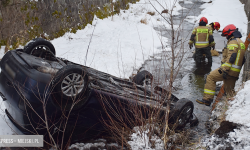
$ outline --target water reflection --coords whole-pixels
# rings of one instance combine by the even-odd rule
[[[211,71],[212,63],[205,62],[203,61],[204,62],[196,63],[195,71],[194,69],[194,74],[198,75],[203,76],[206,74],[207,74]]]
[[[194,89],[194,94],[197,95],[202,96],[205,82],[206,75],[210,73],[212,65],[211,63],[206,62],[202,62],[198,64],[196,64],[196,66],[194,68],[193,74],[190,74],[192,77],[193,78],[192,81]]]

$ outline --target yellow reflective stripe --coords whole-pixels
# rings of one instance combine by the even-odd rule
[[[215,95],[215,91],[213,91],[208,89],[204,89],[204,93],[206,94]]]
[[[196,43],[198,40],[198,32],[196,32]]]
[[[245,45],[242,43],[240,43],[241,49],[245,50]]]
[[[240,69],[239,69],[231,67],[230,70],[237,72],[240,72],[242,70]]]
[[[235,65],[238,66],[239,59],[240,55],[240,50],[238,50],[237,57],[236,58]]]
[[[232,67],[232,64],[226,63],[225,63],[220,66],[225,66]]]
[[[235,47],[228,47],[230,48],[228,49],[233,51]]]
[[[208,29],[197,29],[197,32],[200,33],[208,33]]]
[[[200,46],[206,46],[210,44],[206,43],[195,43],[195,45]]]
[[[236,44],[231,44],[227,45],[227,48],[233,47],[237,47],[238,49],[238,45]]]
[[[230,44],[226,46],[234,46],[238,48],[238,45],[236,44]]]
[[[206,42],[207,41],[208,41],[209,34],[207,34]]]

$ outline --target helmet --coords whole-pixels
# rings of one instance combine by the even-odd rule
[[[217,30],[217,32],[220,28],[220,23],[218,22],[214,22],[213,24],[213,28]]]
[[[202,22],[202,21],[206,23],[207,25],[208,21],[207,18],[203,17],[200,19],[200,22]]]
[[[230,24],[226,26],[223,30],[221,36],[229,36],[236,30],[236,26],[232,24]]]

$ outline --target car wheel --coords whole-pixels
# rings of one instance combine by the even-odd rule
[[[56,53],[55,54],[55,49],[52,43],[42,38],[37,38],[35,39],[34,39],[26,43],[25,47],[24,45],[24,49],[23,51],[28,54],[38,57],[42,57],[47,56],[45,55],[52,52],[54,56]]]
[[[88,94],[89,94],[88,89],[88,77],[86,72],[82,66],[74,65],[67,65],[69,66],[65,66],[58,71],[52,81],[52,86],[53,90],[52,95],[53,103],[58,107],[61,109],[67,110],[74,109],[74,110],[79,108],[83,105],[84,105],[87,100]]]
[[[199,123],[199,121],[196,115],[195,116],[194,112],[190,118],[189,123],[190,123],[190,127],[193,127],[198,125]]]
[[[175,103],[173,110],[170,112],[174,113],[172,114],[174,121],[174,125],[175,129],[181,129],[185,127],[188,122],[189,122],[191,117],[192,117],[194,106],[192,102],[189,100],[184,98],[182,99],[181,99]]]
[[[145,70],[142,71],[138,73],[133,77],[132,82],[133,82],[139,85],[146,86],[150,86],[152,83],[153,79],[153,75],[149,72]]]

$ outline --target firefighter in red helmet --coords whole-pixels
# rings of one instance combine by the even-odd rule
[[[224,81],[224,89],[227,95],[228,96],[232,97],[235,93],[234,89],[236,80],[237,80],[243,64],[245,60],[244,56],[245,52],[245,46],[243,42],[240,38],[242,37],[241,33],[238,30],[233,24],[228,24],[223,30],[221,35],[227,38],[227,45],[222,54],[226,56],[225,57],[222,61],[222,65],[217,69],[213,71],[207,76],[205,85],[204,90],[204,94],[202,99],[197,99],[196,101],[201,104],[205,104],[206,106],[210,106],[210,105],[213,101],[217,81]]]
[[[213,22],[208,25],[207,26],[211,28],[213,31],[216,30],[218,31],[220,28],[220,23],[218,22]]]
[[[199,26],[193,29],[191,37],[189,43],[190,50],[191,49],[192,49],[194,43],[195,47],[195,55],[194,57],[197,64],[199,64],[202,60],[203,54],[205,54],[207,58],[209,63],[212,63],[211,48],[211,47],[214,49],[215,44],[213,36],[213,29],[210,27],[206,26],[208,22],[207,18],[203,17],[202,17],[199,22]]]

